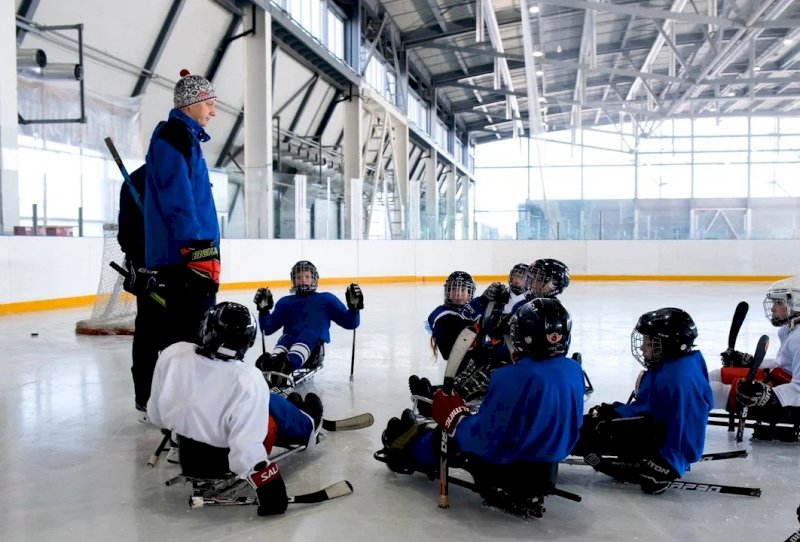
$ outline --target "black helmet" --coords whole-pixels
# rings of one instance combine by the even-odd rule
[[[508,278],[509,290],[515,295],[521,294],[529,289],[530,285],[530,268],[527,264],[521,263],[517,263],[511,270]]]
[[[246,352],[254,343],[256,332],[256,323],[250,311],[243,305],[232,302],[223,302],[212,307],[206,312],[200,327],[200,348],[199,353],[208,357],[224,360],[234,359],[242,360]]]
[[[291,270],[290,275],[292,285],[291,290],[292,293],[299,293],[301,294],[314,292],[317,289],[319,276],[316,267],[310,261],[302,260],[294,264]],[[306,272],[310,273],[311,280],[311,284],[298,284],[298,279],[300,278],[301,274]]]
[[[644,314],[639,319],[631,336],[631,349],[633,357],[646,368],[650,368],[665,360],[677,358],[685,355],[691,351],[698,334],[696,326],[689,314],[679,308],[661,308]],[[645,338],[649,338],[651,351],[647,356],[644,351]]]
[[[529,287],[533,297],[554,297],[560,294],[569,285],[570,281],[569,269],[563,262],[553,259],[538,259],[530,265],[530,274]]]
[[[449,307],[460,307],[470,302],[474,296],[476,285],[472,277],[469,273],[462,271],[455,271],[449,275],[444,285],[444,304]],[[465,302],[454,302],[451,295],[458,290],[466,290],[467,294],[467,298]]]
[[[571,337],[571,318],[568,312],[558,300],[553,298],[536,298],[526,303],[520,307],[510,321],[510,334],[514,347],[517,352],[537,360],[543,360],[566,354],[569,348]]]

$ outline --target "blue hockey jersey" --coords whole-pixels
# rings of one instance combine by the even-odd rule
[[[334,295],[328,292],[314,292],[304,295],[292,294],[282,298],[276,303],[273,312],[259,316],[259,323],[264,334],[270,335],[283,327],[283,333],[292,336],[313,332],[317,339],[330,343],[330,325],[332,321],[346,329],[356,329],[360,323],[360,311],[349,311],[341,301]]]

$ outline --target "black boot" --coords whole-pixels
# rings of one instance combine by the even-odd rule
[[[314,421],[315,430],[319,428],[323,418],[323,405],[319,396],[314,393],[308,393],[305,397],[301,409],[313,419]]]
[[[381,438],[383,444],[387,467],[391,470],[403,474],[411,474],[416,471],[411,453],[411,446],[418,434],[418,427],[415,415],[410,409],[405,409],[400,418],[394,417],[389,420]]]
[[[418,396],[423,398],[432,399],[433,393],[432,387],[430,381],[426,378],[420,378],[416,375],[411,375],[409,378],[409,389],[412,395]],[[421,401],[417,401],[417,408],[420,415],[427,418],[431,417],[432,413],[431,403],[419,400]]]

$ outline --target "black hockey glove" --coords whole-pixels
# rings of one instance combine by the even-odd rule
[[[352,282],[347,288],[345,294],[347,305],[349,310],[354,312],[362,310],[364,306],[363,294],[359,286]]]
[[[646,458],[639,464],[638,473],[641,480],[640,487],[645,493],[654,494],[661,494],[669,487],[670,482],[678,478],[679,474],[660,457]]]
[[[483,292],[482,297],[486,302],[494,301],[496,305],[503,306],[508,302],[510,294],[507,286],[499,282],[494,282]]]
[[[259,516],[279,515],[284,513],[288,506],[288,498],[285,485],[276,463],[272,463],[267,465],[264,461],[255,466],[252,472],[248,476],[248,481],[255,488],[259,505],[257,512]]]
[[[750,354],[734,350],[730,348],[720,354],[723,367],[734,367],[739,368],[748,367],[752,366],[753,356]]]
[[[748,407],[761,407],[779,403],[772,390],[769,386],[762,382],[743,382],[739,384],[736,392],[738,404]]]
[[[266,288],[259,288],[256,293],[253,300],[258,310],[259,316],[269,313],[274,306],[273,296],[269,288],[265,287]]]
[[[622,417],[614,410],[622,403],[616,402],[612,404],[606,403],[602,403],[591,408],[588,413],[593,419],[600,421],[607,421]]]
[[[211,295],[216,294],[219,288],[219,280],[221,267],[219,249],[214,244],[213,240],[197,240],[190,242],[189,246],[179,249],[186,265],[186,286],[189,291],[202,295]]]

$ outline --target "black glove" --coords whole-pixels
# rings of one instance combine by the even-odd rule
[[[767,406],[774,398],[774,394],[771,388],[766,384],[762,382],[745,382],[740,383],[736,391],[737,400],[740,405],[748,407],[758,407]],[[777,403],[777,398],[775,400]]]
[[[508,301],[510,295],[507,286],[499,282],[494,282],[483,292],[482,297],[488,302],[494,301],[496,305],[504,306]]]
[[[643,460],[639,465],[637,472],[641,478],[640,486],[643,492],[653,494],[661,494],[668,488],[671,482],[679,477],[678,473],[660,457],[655,457]]]
[[[254,296],[253,300],[258,310],[259,315],[268,314],[274,306],[273,296],[269,288],[265,287],[266,288],[259,288]]]
[[[128,292],[134,295],[139,295],[140,291],[140,284],[137,284],[137,267],[130,259],[126,258],[125,261],[125,268],[127,272],[123,284],[123,289]]]
[[[348,309],[353,312],[362,310],[364,307],[363,294],[359,286],[352,282],[347,288],[345,294]]]
[[[202,295],[211,295],[216,294],[219,288],[219,278],[221,268],[219,250],[212,240],[191,241],[189,246],[180,249],[186,265],[186,285],[189,290]]]
[[[749,354],[734,350],[730,348],[720,354],[721,356],[723,367],[735,367],[740,368],[752,366],[753,356]]]
[[[257,512],[259,516],[278,515],[284,513],[288,506],[288,498],[285,485],[276,463],[272,463],[267,465],[264,461],[255,466],[252,472],[248,476],[248,481],[255,488],[259,505]]]
[[[615,410],[622,403],[616,402],[612,404],[606,403],[602,403],[591,408],[588,413],[593,419],[600,421],[607,421],[622,417]]]

